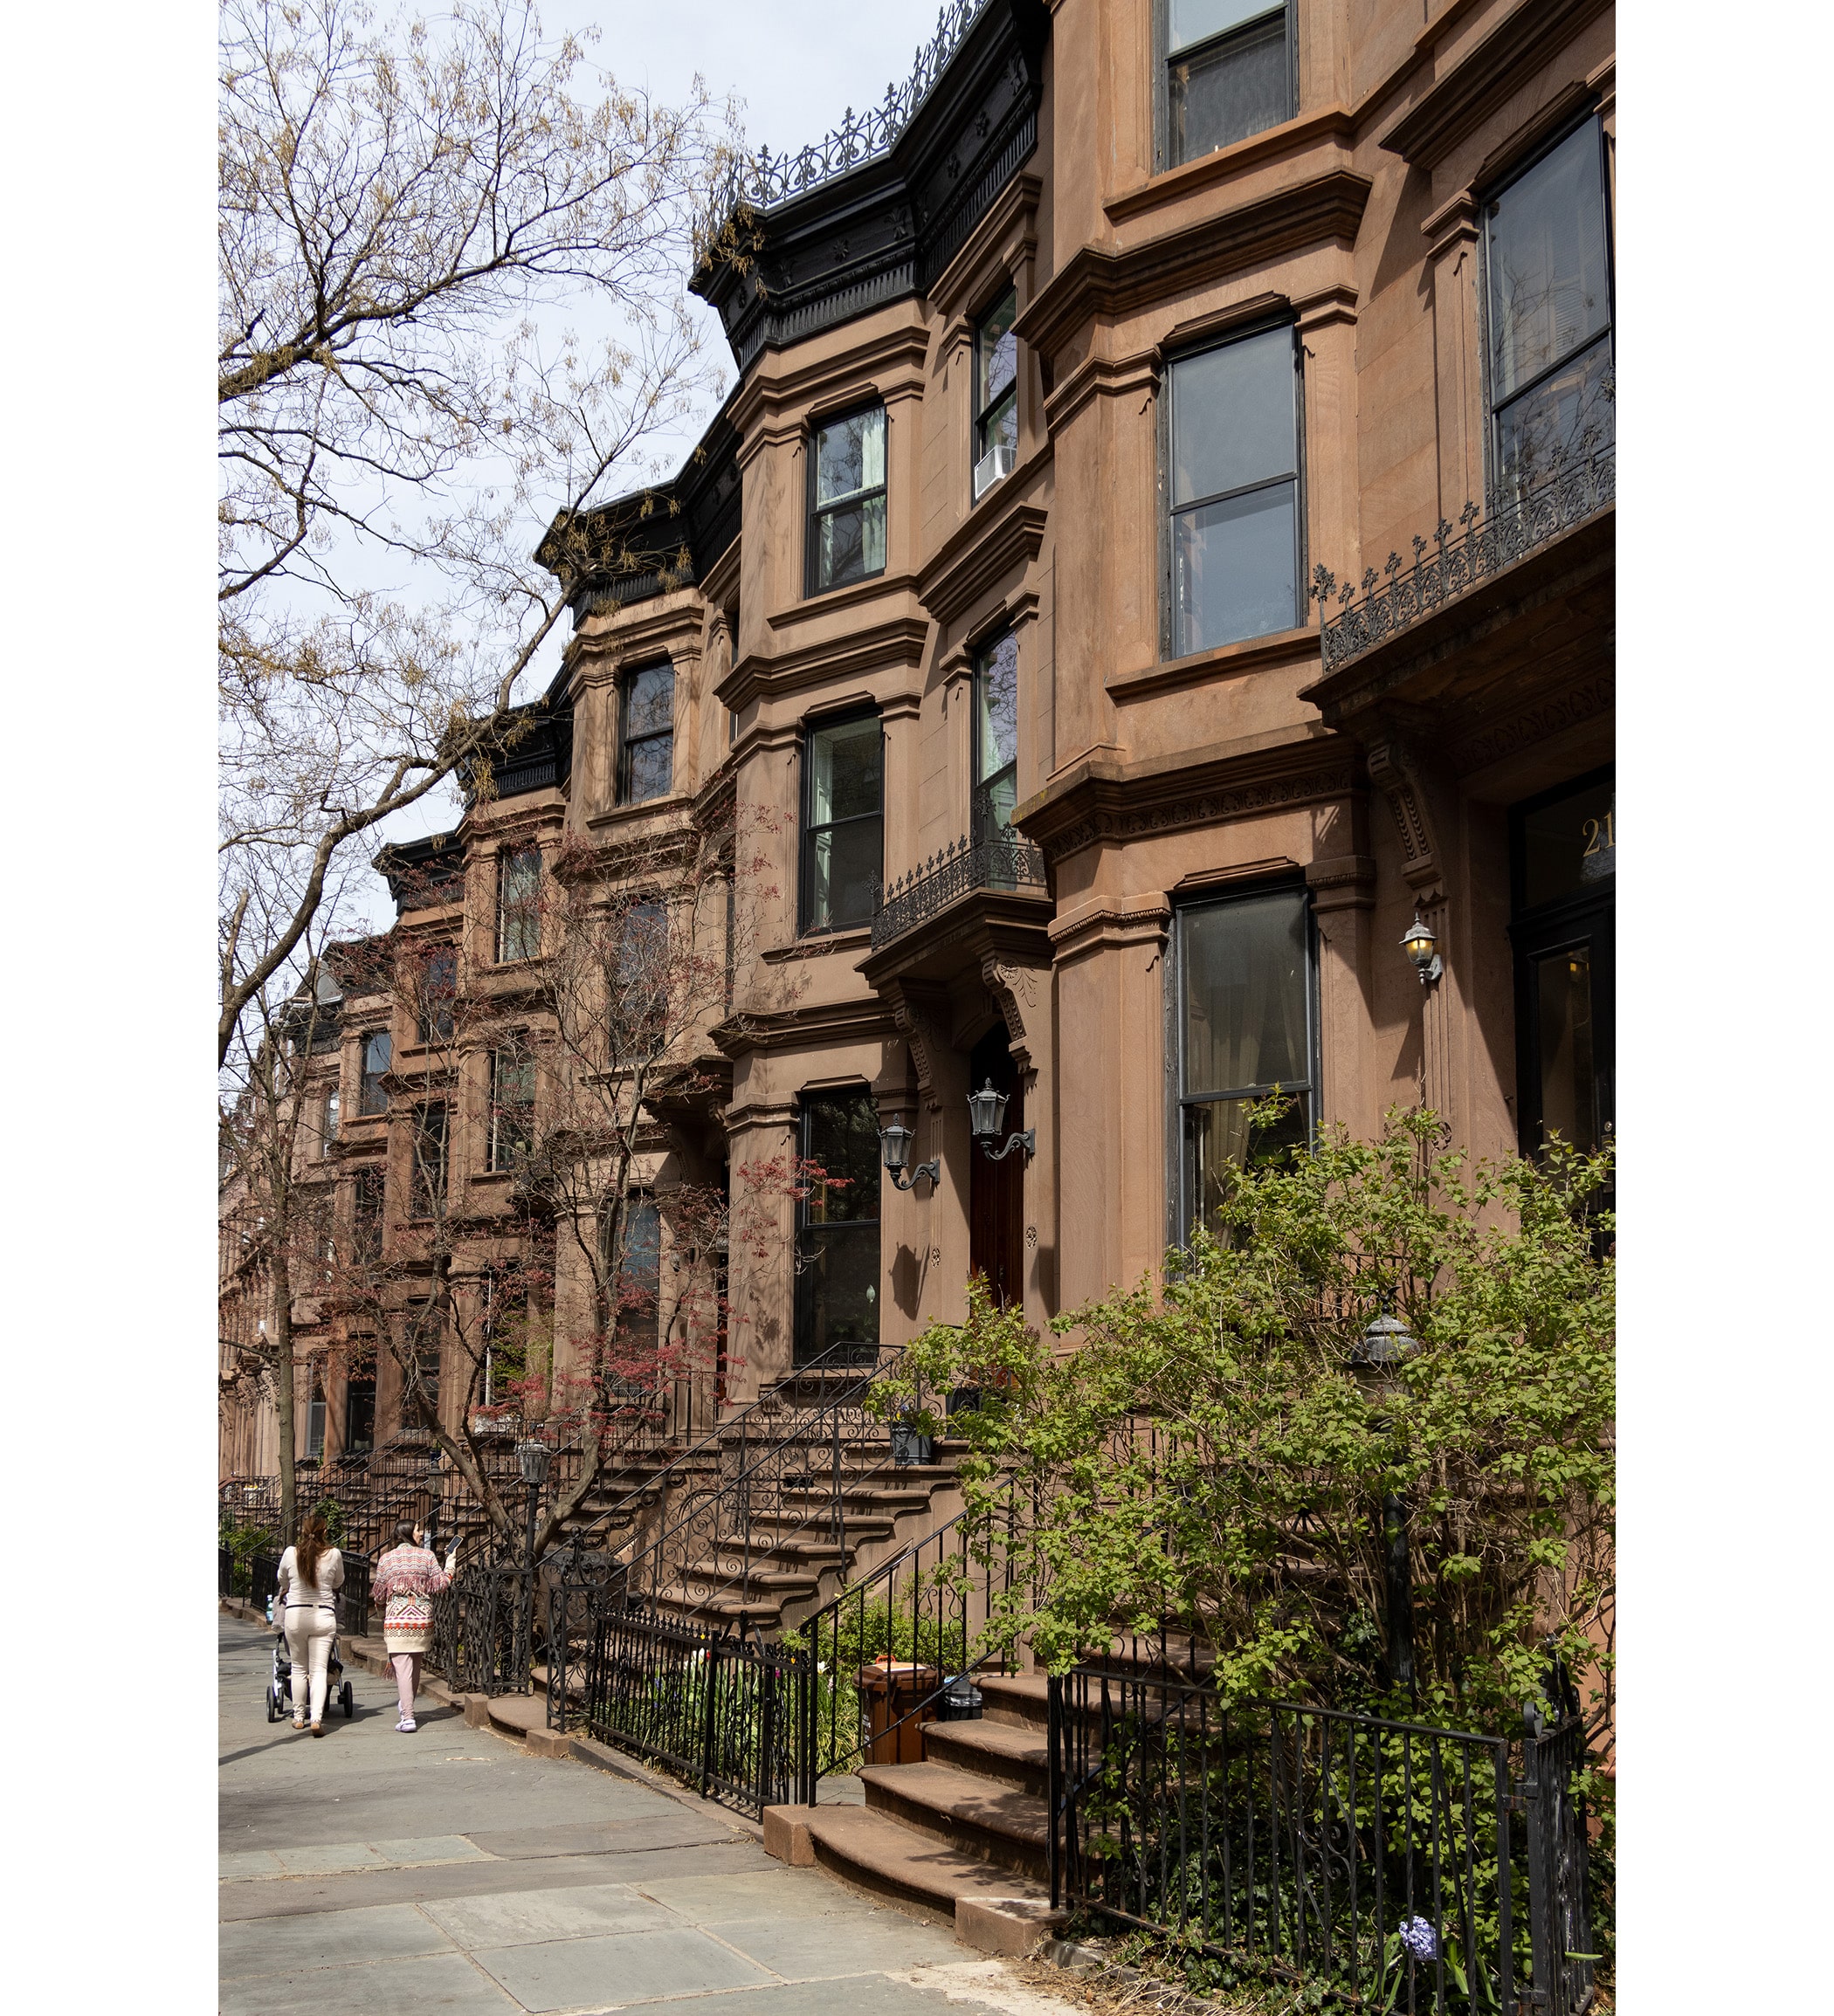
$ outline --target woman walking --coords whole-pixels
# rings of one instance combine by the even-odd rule
[[[312,1736],[322,1737],[329,1653],[336,1631],[336,1593],[345,1579],[341,1552],[328,1544],[323,1520],[315,1513],[304,1520],[297,1543],[283,1552],[277,1575],[276,1615],[285,1632],[291,1666],[290,1693],[294,1730],[306,1729],[308,1701]]]
[[[400,1716],[396,1730],[410,1734],[417,1728],[414,1711],[422,1661],[432,1642],[432,1598],[449,1587],[458,1548],[455,1540],[443,1569],[434,1554],[422,1544],[422,1533],[411,1522],[403,1521],[396,1528],[396,1545],[380,1558],[372,1578],[371,1597],[386,1600],[383,1640],[396,1676]]]

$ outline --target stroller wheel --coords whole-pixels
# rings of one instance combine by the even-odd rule
[[[271,1724],[280,1718],[276,1691],[271,1685],[266,1694],[266,1721]]]
[[[340,1698],[343,1714],[347,1720],[355,1717],[354,1685],[347,1679],[343,1683],[340,1691]]]

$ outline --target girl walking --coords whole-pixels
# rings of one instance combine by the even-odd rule
[[[396,1545],[380,1558],[372,1578],[371,1597],[386,1600],[383,1640],[396,1676],[400,1716],[396,1730],[410,1734],[417,1728],[414,1709],[423,1658],[432,1644],[432,1598],[449,1587],[457,1552],[455,1540],[443,1569],[434,1554],[421,1543],[422,1534],[410,1521],[402,1521],[396,1526]]]
[[[323,1520],[314,1513],[304,1520],[297,1543],[284,1552],[278,1568],[276,1614],[285,1630],[291,1668],[290,1691],[293,1729],[305,1730],[309,1703],[311,1733],[321,1737],[329,1653],[336,1631],[336,1594],[344,1579],[341,1551],[328,1545]]]

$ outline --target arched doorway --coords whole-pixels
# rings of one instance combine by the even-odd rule
[[[969,1206],[970,1267],[986,1278],[996,1302],[1003,1305],[1020,1304],[1023,1294],[1025,1155],[1019,1149],[994,1162],[977,1144],[972,1149]],[[997,1023],[975,1047],[970,1056],[969,1089],[973,1092],[990,1082],[996,1091],[1008,1095],[1001,1139],[1025,1128],[1024,1085],[1003,1028]]]

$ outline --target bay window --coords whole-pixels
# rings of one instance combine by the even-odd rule
[[[886,496],[885,408],[878,404],[816,428],[811,434],[806,594],[812,595],[883,572],[886,561]]]

